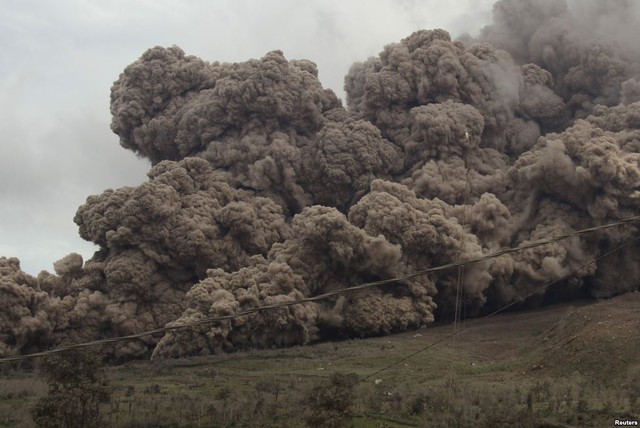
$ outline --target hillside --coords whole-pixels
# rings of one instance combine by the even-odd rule
[[[477,426],[608,426],[617,417],[640,418],[637,398],[640,387],[640,293],[630,293],[608,300],[555,305],[533,311],[507,313],[484,319],[467,320],[457,325],[442,325],[386,337],[325,343],[309,346],[170,360],[138,361],[106,368],[114,392],[112,402],[104,409],[113,426],[232,426],[302,426],[311,409],[302,401],[317,384],[329,391],[334,387],[329,380],[333,373],[340,373],[346,382],[342,387],[353,392],[352,414],[354,426]],[[34,372],[10,369],[4,366],[0,385],[0,426],[33,426],[27,410],[47,389]],[[445,341],[422,352],[425,347],[441,340]],[[455,328],[460,332],[455,338],[450,338]],[[375,372],[393,364],[390,368],[372,376]]]

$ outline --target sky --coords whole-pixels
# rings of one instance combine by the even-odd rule
[[[352,64],[378,54],[386,44],[396,42],[419,29],[445,28],[456,38],[466,32],[476,35],[482,26],[490,22],[493,0],[269,0],[154,0],[64,0],[0,0],[0,48],[3,54],[0,63],[0,224],[0,256],[20,258],[22,270],[34,275],[43,270],[53,271],[53,262],[72,252],[78,252],[87,260],[98,247],[81,239],[73,219],[75,212],[89,195],[98,194],[106,189],[138,185],[146,180],[149,162],[120,147],[117,136],[110,131],[109,95],[111,86],[123,69],[150,47],[178,45],[187,53],[209,61],[236,62],[261,57],[270,50],[281,49],[288,59],[308,59],[317,63],[322,84],[344,99],[343,78]]]

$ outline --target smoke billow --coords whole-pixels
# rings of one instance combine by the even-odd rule
[[[454,41],[445,30],[420,31],[387,46],[377,56],[353,65],[345,78],[347,109],[331,90],[322,88],[314,62],[288,59],[278,50],[244,63],[212,63],[187,55],[178,47],[150,49],[120,75],[111,90],[112,127],[123,147],[152,160],[148,183],[90,195],[74,216],[81,236],[101,247],[89,261],[74,253],[54,263],[55,274],[43,271],[36,278],[23,273],[16,258],[0,258],[0,356],[14,355],[60,344],[136,333],[166,325],[174,326],[263,306],[303,299],[369,281],[387,279],[459,260],[463,260],[637,214],[640,207],[640,53],[633,34],[640,20],[638,5],[624,0],[603,3],[588,0],[574,10],[563,0],[499,0],[494,7],[494,22],[483,29],[477,40],[467,36]],[[577,297],[608,297],[640,288],[640,248],[632,242],[612,256],[584,265],[633,237],[636,227],[628,225],[510,254],[465,267],[461,272],[441,271],[408,280],[320,300],[110,345],[109,353],[114,360],[145,356],[170,357],[302,344],[325,338],[380,335],[422,326],[452,316],[459,294],[467,314],[481,314],[523,299],[528,306]]]

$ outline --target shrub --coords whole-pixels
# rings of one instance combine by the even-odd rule
[[[44,357],[40,366],[40,372],[45,378],[48,384],[48,395],[40,399],[31,410],[33,419],[38,426],[47,428],[60,427],[78,428],[92,426],[105,426],[100,412],[100,405],[109,401],[110,397],[110,391],[106,377],[100,367],[100,363],[95,355],[83,350],[70,350],[65,352]]]
[[[329,380],[314,386],[307,394],[304,400],[307,407],[304,416],[305,421],[308,426],[332,428],[344,426],[347,421],[351,419],[352,406],[354,399],[354,388],[358,380],[357,375],[353,374],[349,374],[333,373]]]

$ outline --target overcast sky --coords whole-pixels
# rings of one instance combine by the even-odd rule
[[[445,28],[455,37],[465,32],[475,33],[491,19],[492,0],[268,0],[173,0],[0,0],[0,118],[0,256],[19,257],[23,270],[35,275],[43,269],[51,271],[53,262],[74,251],[89,259],[97,247],[79,238],[72,216],[88,195],[101,193],[105,189],[138,184],[145,181],[149,163],[120,147],[117,138],[110,130],[109,96],[112,83],[123,69],[150,47],[178,45],[186,52],[208,61],[236,62],[260,57],[270,50],[281,49],[288,59],[310,59],[318,64],[320,81],[343,98],[343,78],[351,64],[377,54],[386,44],[395,42],[421,28]]]

